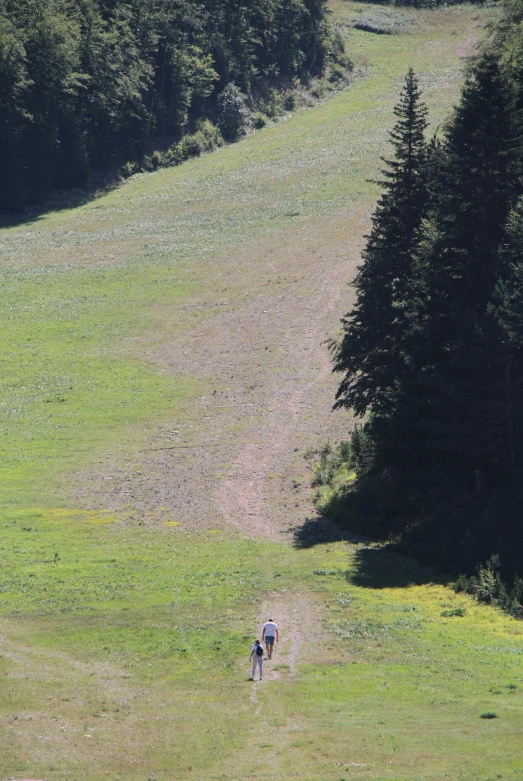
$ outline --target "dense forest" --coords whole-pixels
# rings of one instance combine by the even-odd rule
[[[523,574],[523,76],[523,0],[510,0],[492,37],[468,68],[461,98],[440,135],[427,140],[427,114],[414,71],[409,72],[395,112],[397,121],[390,135],[392,152],[383,169],[383,192],[376,209],[356,281],[356,307],[344,318],[341,338],[332,343],[335,370],[342,375],[335,406],[349,409],[364,422],[353,433],[350,448],[337,455],[356,471],[356,480],[330,497],[328,510],[366,533],[395,540],[404,549],[451,571],[471,573],[494,556],[489,578],[503,592],[500,578],[508,582]],[[507,599],[519,605],[521,585]]]
[[[178,139],[200,120],[216,120],[220,107],[226,116],[260,81],[322,72],[331,47],[326,20],[326,0],[259,0],[255,4],[242,0],[0,0],[0,209],[17,209],[29,203],[40,202],[51,189],[87,185],[91,172],[141,159],[154,138]],[[237,128],[224,118],[224,134]]]
[[[376,3],[374,4],[417,8],[420,9],[431,9],[444,6],[445,7],[459,4],[462,0],[380,0],[362,0],[363,2]],[[471,3],[481,5],[486,1],[484,0],[470,0]]]

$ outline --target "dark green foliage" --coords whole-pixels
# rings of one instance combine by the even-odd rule
[[[477,474],[501,476],[511,462],[509,442],[509,415],[506,405],[514,386],[519,384],[522,367],[511,366],[507,340],[491,302],[501,294],[499,284],[513,284],[513,271],[501,244],[506,240],[506,223],[520,187],[521,153],[514,89],[496,55],[488,54],[481,59],[466,80],[461,101],[448,127],[444,145],[436,152],[436,179],[432,183],[431,201],[418,252],[418,262],[413,274],[413,295],[409,303],[410,331],[401,346],[409,367],[395,400],[394,423],[402,441],[397,443],[409,466],[425,466],[439,482],[442,469],[452,472],[452,481],[462,480],[461,490],[473,489]]]
[[[511,613],[515,617],[521,617],[522,609],[521,602],[523,598],[523,580],[516,576],[512,588],[507,588],[502,579],[500,557],[495,553],[486,564],[477,566],[476,574],[469,577],[462,575],[457,579],[454,588],[457,593],[461,592],[471,594],[478,601],[496,605]]]
[[[335,370],[345,372],[335,406],[346,406],[367,419],[362,430],[355,430],[351,447],[358,478],[355,484],[341,489],[329,498],[336,514],[364,532],[398,538],[405,551],[454,571],[472,573],[480,562],[489,561],[468,584],[478,599],[487,599],[519,615],[521,580],[511,590],[503,585],[522,573],[523,533],[523,250],[522,115],[523,73],[517,55],[512,61],[496,47],[483,53],[468,72],[461,99],[445,129],[444,138],[425,149],[419,132],[419,210],[412,209],[411,230],[404,221],[409,201],[400,176],[406,155],[397,155],[377,210],[357,281],[358,297],[355,310],[343,320],[344,336],[335,353]],[[509,25],[503,34],[517,52],[523,36]],[[508,7],[519,23],[523,17],[522,2]],[[401,139],[405,124],[392,139]],[[493,553],[503,562],[494,567]]]
[[[130,176],[139,171],[154,171],[161,167],[167,167],[179,165],[190,158],[215,149],[222,144],[223,140],[219,131],[208,119],[196,123],[196,132],[184,135],[180,141],[174,143],[164,152],[155,151],[152,155],[144,157],[141,163],[128,163],[123,170],[123,176]]]
[[[93,170],[129,164],[127,172],[150,150],[155,139],[177,141],[203,119],[216,120],[219,94],[226,95],[232,82],[247,94],[263,79],[320,74],[331,52],[324,0],[263,0],[253,3],[225,0],[49,0],[0,0],[0,209],[14,209],[42,200],[51,189],[86,185]],[[224,119],[224,134],[233,139],[241,133],[240,110],[234,127]]]
[[[380,417],[389,411],[399,376],[405,371],[401,348],[407,326],[406,309],[412,272],[413,253],[417,246],[418,233],[425,208],[427,193],[423,171],[427,153],[424,135],[427,109],[421,101],[417,80],[411,68],[407,75],[404,89],[394,110],[397,121],[390,135],[395,157],[384,160],[387,166],[383,171],[385,192],[380,199],[372,221],[372,229],[363,254],[363,261],[354,284],[357,292],[357,301],[354,309],[343,321],[344,335],[339,345],[334,345],[334,369],[345,374],[338,391],[336,407],[351,407],[360,417],[372,408],[374,415]]]
[[[367,476],[372,469],[375,457],[375,438],[371,435],[372,421],[369,421],[362,429],[356,425],[352,433],[350,443],[350,465],[354,470],[359,478],[363,478]]]
[[[443,617],[462,617],[466,615],[466,609],[462,608],[453,608],[455,609],[445,610],[441,611],[440,615]]]
[[[443,6],[458,5],[462,0],[363,0],[363,2],[375,3],[381,5],[387,5],[401,7],[405,7],[429,9],[433,9]],[[482,5],[487,0],[472,0],[473,4]]]
[[[0,209],[10,206],[14,209],[19,208],[25,200],[24,182],[17,175],[17,163],[23,141],[22,137],[26,121],[24,114],[24,95],[28,88],[28,79],[25,49],[15,26],[12,21],[0,12],[0,146],[4,170],[3,181],[0,187]]]
[[[218,111],[218,124],[225,139],[233,141],[237,139],[243,132],[247,122],[248,114],[245,104],[245,97],[234,83],[230,83],[220,94],[217,101]]]
[[[268,117],[262,112],[257,111],[251,117],[252,124],[255,129],[260,129],[266,126],[268,122]]]

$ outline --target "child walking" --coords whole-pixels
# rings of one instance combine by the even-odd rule
[[[252,666],[252,674],[250,680],[254,681],[256,666],[258,663],[259,669],[259,679],[262,680],[263,672],[263,648],[259,640],[256,640],[251,651],[250,659],[253,663]]]

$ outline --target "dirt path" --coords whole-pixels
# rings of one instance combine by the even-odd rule
[[[331,413],[337,379],[332,376],[326,340],[338,331],[340,315],[350,306],[351,292],[347,285],[354,273],[368,216],[367,204],[360,204],[358,211],[317,219],[266,241],[263,247],[244,246],[233,256],[210,259],[205,265],[206,286],[176,315],[193,319],[195,311],[201,314],[200,322],[185,329],[179,319],[166,323],[163,343],[148,350],[147,359],[165,372],[197,378],[204,390],[196,408],[188,409],[186,418],[151,432],[147,448],[123,465],[120,457],[108,458],[99,473],[85,481],[78,475],[76,494],[93,507],[110,509],[133,522],[158,523],[173,519],[186,528],[231,527],[247,536],[279,540],[283,532],[314,513],[310,500],[309,465],[302,456],[307,448],[348,435],[350,420],[345,413]]]
[[[265,410],[263,425],[248,432],[247,441],[218,489],[217,497],[219,506],[227,522],[248,535],[279,539],[282,530],[297,520],[296,508],[313,512],[303,492],[297,489],[308,480],[301,463],[304,439],[314,447],[324,438],[348,435],[343,427],[347,422],[330,414],[334,394],[335,382],[331,375],[331,366],[325,340],[330,325],[334,334],[337,324],[332,322],[333,306],[354,270],[351,263],[343,262],[330,270],[329,276],[323,280],[319,279],[316,295],[308,302],[304,301],[301,312],[294,312],[295,321],[291,324],[292,314],[292,295],[278,301],[284,325],[279,335],[290,348],[284,359],[293,360],[292,351],[297,350],[304,365],[283,383],[278,372],[272,379],[268,394],[273,403]],[[317,420],[322,420],[325,434],[315,441],[310,439],[310,428],[317,429]],[[294,336],[295,330],[301,330],[302,344],[297,346]],[[294,496],[294,502],[290,505],[288,496]],[[319,404],[324,404],[323,415]]]
[[[145,431],[143,452],[109,456],[98,471],[76,476],[73,499],[92,508],[115,512],[124,522],[154,524],[174,521],[183,529],[231,528],[247,537],[280,540],[284,532],[314,514],[310,499],[310,473],[302,454],[309,448],[348,437],[352,423],[347,413],[331,411],[338,379],[331,374],[326,339],[337,334],[341,316],[351,308],[352,292],[346,285],[354,276],[376,195],[364,189],[335,213],[298,218],[282,231],[237,245],[226,253],[216,253],[194,262],[190,270],[195,293],[181,305],[166,308],[148,338],[136,345],[136,357],[175,378],[186,376],[199,383],[202,394],[168,424]],[[461,60],[471,53],[482,27],[472,18],[467,32],[449,44]],[[344,129],[343,145],[359,164],[367,164],[357,131]],[[357,167],[355,177],[365,174]]]
[[[260,627],[267,621],[269,617],[273,617],[279,627],[279,641],[275,646],[272,659],[264,661],[264,675],[267,682],[278,680],[284,675],[293,679],[296,674],[298,659],[312,656],[305,647],[306,643],[306,638],[316,637],[319,646],[325,638],[322,629],[321,608],[304,593],[295,593],[275,592],[263,601],[260,613]],[[259,684],[258,680],[253,686],[254,693]]]

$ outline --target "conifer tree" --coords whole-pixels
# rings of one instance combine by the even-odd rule
[[[523,466],[523,453],[522,449],[523,433],[523,199],[520,198],[514,209],[510,213],[506,228],[506,237],[501,250],[506,271],[505,278],[498,281],[488,311],[495,321],[499,329],[502,372],[501,414],[498,426],[502,433],[501,440],[501,449],[498,458],[507,472],[514,474],[516,469],[520,470]]]
[[[350,407],[361,417],[371,408],[376,415],[388,414],[393,404],[395,384],[403,369],[401,350],[407,322],[405,316],[407,298],[418,231],[425,209],[427,194],[423,171],[427,153],[425,138],[427,108],[421,100],[417,78],[410,68],[399,101],[393,110],[398,120],[389,135],[394,151],[392,159],[382,158],[386,165],[381,183],[385,188],[372,219],[372,227],[363,255],[363,261],[354,284],[357,292],[356,307],[342,320],[344,333],[339,345],[334,346],[334,371],[345,373],[337,394],[336,407]]]
[[[461,99],[447,130],[444,148],[439,160],[439,169],[430,216],[430,222],[421,258],[425,289],[422,296],[428,301],[427,314],[441,321],[445,333],[452,339],[455,334],[451,324],[453,311],[459,317],[466,308],[480,312],[484,310],[499,275],[499,248],[508,214],[516,199],[519,187],[521,144],[514,86],[504,71],[496,54],[487,53],[467,76]]]
[[[521,465],[521,445],[523,417],[523,204],[520,200],[509,216],[499,254],[503,274],[494,285],[490,300],[483,312],[478,313],[467,309],[461,318],[458,338],[451,354],[446,383],[439,383],[439,391],[431,400],[431,415],[437,423],[432,428],[432,457],[434,461],[442,461],[441,454],[450,450],[464,460],[465,479],[471,479],[468,463],[473,463],[474,475],[483,473],[482,484],[488,476],[491,488],[508,482]],[[448,469],[449,460],[445,457],[442,468]],[[453,468],[453,475],[458,477],[460,469]],[[435,377],[441,374],[436,367]]]
[[[500,251],[508,215],[520,188],[520,165],[521,153],[515,91],[496,54],[486,53],[467,76],[460,103],[454,112],[438,162],[439,168],[416,267],[417,291],[411,302],[411,329],[405,342],[410,370],[398,396],[396,424],[401,442],[401,458],[436,475],[441,465],[465,488],[473,482],[475,474],[495,470],[497,446],[493,410],[501,401],[503,383],[502,340],[490,307],[496,287],[510,276],[507,257]]]

